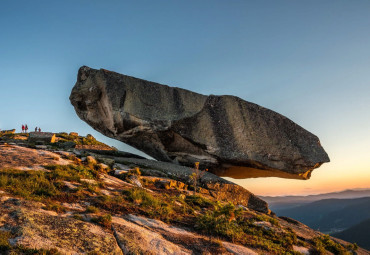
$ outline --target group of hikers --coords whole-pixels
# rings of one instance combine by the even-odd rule
[[[24,125],[22,125],[22,133],[27,133],[28,131],[28,125],[26,124]]]
[[[28,133],[28,125],[27,124],[23,125],[22,123],[22,133]],[[41,132],[41,128],[39,127],[35,127],[35,132]]]

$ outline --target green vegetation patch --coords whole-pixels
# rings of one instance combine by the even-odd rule
[[[74,193],[70,191],[67,192],[63,181],[70,181],[81,182],[82,187],[89,186],[88,192],[96,192],[95,187],[89,187],[91,186],[95,186],[81,181],[82,178],[91,179],[98,179],[100,173],[94,169],[79,165],[78,166],[72,165],[51,165],[45,167],[51,171],[32,171],[10,170],[4,170],[0,171],[0,188],[4,189],[8,192],[28,199],[39,200],[49,199],[51,198],[59,200],[69,200],[74,197],[77,198],[81,198],[82,192],[78,188]]]
[[[252,217],[245,217],[245,213],[241,208],[237,208],[231,203],[224,205],[219,203],[215,205],[214,210],[210,210],[203,215],[199,215],[197,218],[195,228],[199,231],[205,234],[219,238],[221,238],[250,247],[267,251],[273,254],[296,254],[293,250],[293,245],[298,244],[297,236],[289,229],[284,232],[277,232],[271,227],[258,225],[254,222],[261,221],[269,222],[274,226],[278,226],[278,221],[272,217],[259,215],[255,215]]]
[[[102,226],[106,228],[110,228],[111,227],[112,217],[110,214],[105,214],[107,215],[95,217],[91,219],[91,221]]]
[[[332,252],[333,254],[338,255],[348,255],[353,254],[352,250],[353,251],[357,250],[358,248],[357,244],[351,245],[349,247],[344,247],[340,244],[331,239],[329,235],[324,235],[315,238],[311,241],[313,241],[315,248],[312,252],[313,254],[317,254],[321,255],[322,254],[326,254],[326,251]],[[346,249],[348,248],[352,251]]]
[[[139,205],[145,213],[147,215],[151,217],[159,218],[163,220],[169,220],[174,213],[172,205],[165,199],[161,199],[154,196],[147,191],[143,189],[139,188],[134,188],[124,192],[124,194],[129,201]]]
[[[213,207],[215,203],[210,200],[198,195],[189,195],[191,196],[186,196],[185,201],[188,205],[193,206],[197,206],[201,208],[208,208]]]
[[[72,142],[76,144],[77,145],[96,145],[107,146],[107,145],[103,143],[96,140],[92,135],[88,135],[85,137],[67,134],[68,133],[57,133],[56,136],[56,137],[61,138],[63,139],[57,144],[62,144],[65,142]]]

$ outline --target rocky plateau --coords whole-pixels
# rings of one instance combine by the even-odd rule
[[[150,160],[128,153],[119,151],[97,141],[90,135],[83,137],[75,133],[56,133],[54,143],[35,144],[28,134],[0,134],[0,254],[184,254],[370,254],[369,252],[350,243],[325,235],[289,218],[277,216],[269,210],[265,202],[245,189],[208,172],[201,171],[196,185],[191,177],[196,169],[171,163]]]

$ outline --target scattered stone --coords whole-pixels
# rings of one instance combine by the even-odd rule
[[[76,203],[62,203],[62,206],[67,208],[71,210],[82,211],[84,211],[86,208],[82,206],[80,205],[82,204]]]
[[[35,145],[36,150],[37,149],[41,149],[45,150],[49,147],[48,146],[44,145]]]
[[[143,187],[138,177],[139,176],[134,175],[130,175],[128,178],[129,182],[140,188],[142,188]]]
[[[249,211],[250,210],[246,207],[242,205],[238,205],[235,207],[240,208],[241,208],[245,211]]]
[[[69,135],[72,136],[77,137],[80,135],[76,132],[70,132]]]
[[[84,182],[89,184],[96,185],[98,184],[96,180],[90,179],[80,179],[81,182]]]
[[[185,184],[185,183],[171,179],[167,179],[154,177],[150,178],[146,177],[142,177],[149,180],[153,182],[157,188],[166,189],[176,188],[177,189],[187,189],[188,185]]]
[[[76,147],[76,143],[71,141],[66,141],[68,142],[63,142],[61,145],[62,148],[68,149],[72,149]]]
[[[99,163],[98,165],[101,169],[105,170],[109,169],[109,166],[103,163]]]
[[[54,151],[54,153],[55,153],[62,156],[66,158],[71,156],[74,155],[73,153],[64,151]]]
[[[96,158],[101,162],[104,164],[109,166],[114,164],[115,162],[113,159],[101,157],[102,156],[97,156]]]
[[[73,153],[77,156],[81,156],[82,154],[80,153],[82,152],[76,149],[73,149]]]
[[[115,163],[113,165],[113,169],[116,170],[127,170],[132,169],[128,166],[123,164]]]
[[[114,170],[114,174],[115,176],[119,176],[123,174],[128,173],[129,170]]]
[[[300,246],[293,245],[293,250],[300,253],[304,255],[310,255],[310,253],[309,248]]]
[[[68,181],[63,181],[64,184],[66,188],[68,188],[70,190],[77,190],[79,185],[78,184],[74,184]]]
[[[87,162],[91,164],[95,164],[93,165],[97,164],[97,163],[96,159],[92,156],[87,156],[86,159]]]

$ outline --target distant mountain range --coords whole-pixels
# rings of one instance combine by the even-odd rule
[[[353,198],[370,197],[370,189],[356,189],[354,190],[343,190],[345,191],[327,193],[315,195],[299,196],[279,196],[275,197],[269,196],[261,196],[259,197],[268,202],[269,206],[273,211],[295,207],[305,204],[325,199],[346,199]]]
[[[333,236],[347,241],[354,242],[355,242],[360,246],[366,249],[370,250],[370,219],[366,219],[368,220],[363,221],[358,224],[347,229],[341,232],[334,234],[333,235]]]
[[[370,189],[362,190],[348,190],[337,192],[316,195],[304,196],[268,197],[260,197],[269,203],[269,207],[279,216],[286,216],[302,222],[312,228],[350,242],[355,242],[362,247],[370,249]]]
[[[370,197],[364,197],[366,198],[343,199],[325,199],[302,205],[295,207],[290,207],[285,209],[281,208],[275,210],[274,212],[279,216],[287,216],[302,222],[312,228],[327,233],[337,232],[346,229],[367,219],[370,218]]]

